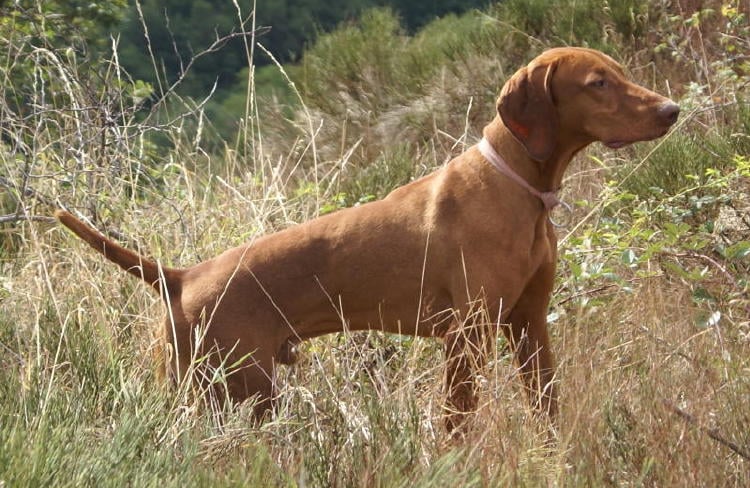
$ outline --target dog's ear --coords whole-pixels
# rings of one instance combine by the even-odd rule
[[[556,68],[556,63],[551,63],[520,68],[504,86],[497,103],[497,110],[503,122],[513,135],[526,149],[532,159],[542,162],[548,160],[555,148],[557,139],[557,116],[556,109],[551,91],[551,80]]]

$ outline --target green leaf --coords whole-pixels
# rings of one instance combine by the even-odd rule
[[[697,315],[695,321],[697,326],[701,328],[705,328],[714,327],[718,325],[720,321],[722,316],[721,312],[717,310],[710,313],[706,312],[702,312]]]
[[[621,261],[626,265],[632,267],[637,264],[638,258],[635,253],[632,249],[625,249],[621,256]]]
[[[724,255],[726,259],[733,260],[739,260],[745,258],[750,255],[750,241],[740,241],[728,247],[724,251]]]
[[[715,302],[716,300],[714,296],[706,289],[702,287],[696,287],[693,291],[692,296],[693,300],[697,302]]]

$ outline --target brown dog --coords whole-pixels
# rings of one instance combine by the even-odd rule
[[[591,142],[600,141],[613,148],[662,136],[677,119],[679,107],[666,98],[627,81],[619,64],[600,52],[576,47],[549,50],[515,73],[503,88],[497,103],[498,116],[484,128],[484,140],[433,173],[393,191],[386,199],[320,217],[227,251],[217,257],[185,269],[163,268],[107,239],[65,211],[56,212],[61,222],[111,261],[160,290],[168,308],[164,329],[166,345],[174,351],[168,364],[173,378],[184,378],[197,357],[209,356],[203,364],[236,366],[227,379],[225,394],[238,401],[257,395],[256,413],[261,416],[270,406],[274,395],[273,376],[275,363],[292,364],[296,344],[309,338],[344,330],[373,330],[444,339],[447,358],[448,427],[453,430],[477,405],[473,376],[482,363],[485,338],[500,324],[514,349],[521,373],[536,408],[555,414],[554,364],[548,342],[546,318],[556,267],[556,238],[548,213],[557,201],[554,194],[572,157]],[[479,319],[474,310],[479,300],[491,321]]]

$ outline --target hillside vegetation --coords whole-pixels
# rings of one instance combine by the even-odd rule
[[[166,91],[162,97],[124,71],[116,55],[100,59],[50,39],[67,35],[55,13],[40,9],[22,20],[8,16],[0,22],[1,65],[0,106],[0,486],[546,486],[750,486],[750,25],[745,1],[507,0],[480,11],[441,18],[410,35],[391,10],[372,10],[318,39],[293,66],[276,65],[274,75],[286,85],[285,95],[255,93],[254,67],[248,66],[243,89],[224,102],[240,113],[231,137],[221,136],[203,103]],[[363,333],[332,335],[303,344],[300,364],[279,370],[279,408],[272,422],[253,426],[247,404],[217,412],[193,397],[188,388],[166,389],[156,378],[152,354],[163,306],[157,296],[62,229],[50,216],[59,205],[73,210],[130,247],[172,266],[187,266],[260,236],[338,209],[380,198],[396,187],[433,170],[475,143],[493,114],[496,95],[512,72],[549,46],[578,45],[599,48],[622,62],[633,79],[679,102],[683,112],[675,128],[663,139],[614,151],[596,143],[576,159],[564,181],[563,198],[574,206],[572,214],[559,213],[560,263],[549,319],[561,393],[559,422],[550,441],[550,426],[529,411],[506,345],[501,339],[482,380],[482,405],[466,441],[452,442],[441,423],[442,345],[437,341]]]

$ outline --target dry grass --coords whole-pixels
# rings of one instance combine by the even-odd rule
[[[118,417],[143,408],[154,408],[154,448],[171,463],[178,463],[185,435],[195,443],[186,468],[218,480],[259,480],[274,472],[277,479],[317,485],[471,484],[631,484],[713,486],[717,483],[738,487],[747,483],[747,461],[672,412],[670,404],[690,413],[702,424],[747,449],[749,341],[738,321],[705,328],[696,327],[691,285],[662,272],[634,281],[628,291],[614,286],[596,304],[561,293],[556,299],[564,313],[552,326],[553,344],[560,364],[561,416],[554,443],[548,443],[547,425],[528,410],[512,364],[501,344],[486,374],[477,428],[463,445],[448,441],[440,420],[442,352],[438,342],[357,334],[319,339],[305,345],[303,362],[279,372],[280,406],[276,420],[260,428],[251,427],[247,408],[231,414],[220,424],[185,399],[162,395],[152,377],[149,352],[153,345],[153,326],[163,311],[159,299],[56,226],[39,223],[21,223],[15,260],[3,262],[5,298],[0,306],[3,350],[4,411],[29,433],[28,444],[16,456],[34,456],[38,422],[65,423],[68,410],[82,409],[75,416],[88,434],[67,442],[117,442]],[[258,184],[231,174],[204,176],[181,165],[162,182],[172,197],[152,202],[123,202],[117,217],[107,221],[166,262],[183,266],[266,232],[310,216],[309,196],[294,197],[282,186]],[[25,480],[9,469],[4,476],[9,482]],[[585,185],[578,197],[589,199]],[[151,475],[158,479],[164,474],[155,468]],[[272,469],[257,467],[262,460]],[[560,276],[561,287],[570,278]]]

